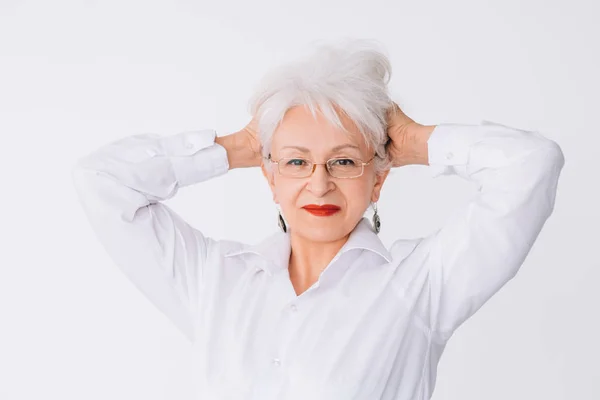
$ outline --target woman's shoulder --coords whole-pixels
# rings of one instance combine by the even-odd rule
[[[390,253],[395,261],[404,259],[412,253],[418,246],[424,242],[425,237],[417,237],[415,238],[400,238],[395,240],[390,247]]]
[[[280,254],[282,249],[289,249],[290,245],[289,236],[281,232],[276,232],[266,236],[255,243],[252,243],[238,240],[224,239],[213,241],[212,245],[216,252],[223,257],[232,257],[252,253],[267,257],[271,256],[275,253]]]
[[[214,252],[222,257],[225,257],[233,254],[242,251],[247,248],[250,244],[242,241],[227,239],[221,239],[217,240],[212,240],[212,247]]]

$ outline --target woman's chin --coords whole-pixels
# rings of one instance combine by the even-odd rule
[[[334,217],[322,218],[310,216],[303,220],[300,224],[297,231],[300,235],[311,240],[321,242],[328,242],[338,240],[345,234],[341,220]]]

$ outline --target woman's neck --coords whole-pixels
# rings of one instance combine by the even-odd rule
[[[330,242],[317,242],[298,235],[290,234],[291,251],[288,270],[296,291],[304,291],[318,280],[320,274],[336,255],[348,239],[348,235],[338,240]]]

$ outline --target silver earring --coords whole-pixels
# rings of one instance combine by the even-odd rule
[[[280,228],[284,233],[287,232],[287,227],[283,218],[280,211],[278,213],[278,224]]]
[[[380,231],[381,224],[379,215],[378,215],[377,211],[377,207],[376,203],[373,203],[374,214],[372,218],[373,229],[377,235]]]

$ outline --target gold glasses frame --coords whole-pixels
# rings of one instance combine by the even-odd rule
[[[352,179],[357,178],[363,175],[364,173],[365,166],[370,164],[372,160],[376,157],[376,153],[369,161],[365,162],[358,158],[352,157],[338,157],[332,158],[328,160],[324,163],[316,163],[306,158],[300,157],[284,157],[274,161],[271,157],[270,153],[268,157],[263,157],[264,159],[269,161],[278,165],[278,172],[283,176],[293,178],[305,178],[309,177],[313,175],[317,165],[325,165],[327,171],[330,176],[339,179]],[[331,171],[330,163],[337,160],[344,160],[346,159],[350,159],[354,161],[358,161],[357,165],[361,165],[361,171],[359,175],[348,177],[338,177],[332,174]],[[307,161],[311,167],[309,175],[304,176],[291,176],[282,174],[279,165],[282,160],[292,160],[295,159],[301,159]]]

